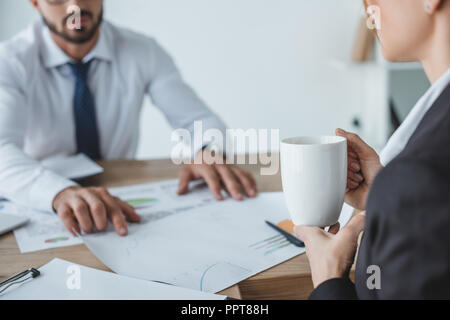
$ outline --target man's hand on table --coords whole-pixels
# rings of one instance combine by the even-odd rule
[[[232,165],[215,163],[210,165],[201,160],[202,164],[191,164],[185,165],[181,168],[179,176],[180,179],[178,195],[187,194],[189,182],[200,179],[204,179],[215,198],[219,201],[224,200],[221,191],[223,189],[231,195],[235,200],[240,201],[244,199],[244,195],[251,197],[256,197],[257,193],[257,188],[256,183],[251,173],[236,167]],[[206,157],[211,156],[210,152],[205,150],[198,154],[197,157]]]
[[[108,223],[108,219],[112,222],[117,233],[122,236],[126,236],[128,232],[126,220],[130,222],[140,222],[141,218],[135,211],[133,207],[118,198],[113,196],[104,188],[94,188],[70,187],[60,192],[53,201],[53,207],[68,230],[75,236],[80,233],[80,226],[84,232],[89,233],[94,232],[94,226],[97,231],[104,231],[107,227]]]
[[[91,233],[95,230],[100,231],[104,231],[107,227],[109,219],[112,222],[117,233],[122,236],[128,235],[127,222],[140,222],[141,218],[136,212],[134,208],[120,199],[109,194],[106,188],[86,187],[70,187],[60,192],[53,200],[53,208],[57,213],[67,229],[75,236],[81,233],[81,229],[86,233]],[[209,165],[204,163],[200,164],[184,165],[180,171],[180,178],[178,195],[187,194],[189,182],[195,180],[204,179],[218,201],[223,199],[221,192],[222,188],[226,191],[235,199],[239,201],[244,199],[244,194],[250,197],[255,197],[257,193],[256,183],[252,175],[248,172],[231,165],[221,164],[215,164]],[[202,156],[208,151],[203,151],[198,156]]]

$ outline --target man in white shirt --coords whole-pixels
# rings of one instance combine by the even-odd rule
[[[140,220],[134,209],[120,199],[113,197],[103,188],[84,188],[42,167],[38,160],[58,154],[70,155],[82,152],[95,159],[132,158],[136,153],[139,131],[139,117],[144,95],[149,94],[155,104],[165,115],[173,128],[185,128],[193,133],[194,121],[202,120],[204,131],[212,127],[225,131],[225,125],[197,96],[183,80],[169,55],[152,39],[115,26],[103,20],[103,0],[30,0],[31,4],[39,11],[43,19],[10,40],[0,45],[0,194],[15,202],[40,210],[57,212],[67,229],[75,235],[82,231],[105,230],[109,217],[119,235],[127,235],[126,219],[134,223]],[[184,166],[180,172],[180,194],[186,193],[189,181],[204,178],[218,201],[222,199],[221,191],[222,186],[237,200],[243,200],[243,192],[250,197],[256,196],[256,185],[252,175],[233,166],[221,164],[193,164]],[[78,16],[67,10],[74,7],[80,10]],[[193,150],[200,158],[206,150]]]

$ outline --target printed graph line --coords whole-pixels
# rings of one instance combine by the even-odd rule
[[[205,269],[206,270],[202,273],[200,281],[200,291],[203,291],[203,283],[205,276],[208,271],[220,263],[216,263],[212,265]]]
[[[47,239],[46,238],[45,243],[55,243],[69,240],[69,238],[67,237],[57,237],[55,238]]]
[[[130,237],[129,241],[130,245],[126,248],[127,254],[129,256],[131,256],[131,251],[137,248],[138,246],[138,242],[136,238],[134,237]]]
[[[249,246],[250,248],[266,242],[269,241],[273,240],[277,238],[283,238],[283,236],[281,235],[276,235],[274,236],[273,236],[269,238],[259,241]]]
[[[276,243],[270,245],[266,247],[266,250],[269,250],[273,248],[277,248],[281,245],[283,245],[287,243],[289,243],[289,241],[285,239],[282,239],[282,240]]]
[[[274,236],[268,238],[261,241],[259,241],[249,246],[249,248],[253,248],[255,250],[262,250],[264,251],[264,255],[267,255],[272,253],[276,251],[291,245],[291,244],[282,234]]]
[[[265,247],[269,247],[273,246],[273,244],[277,245],[280,241],[283,242],[287,239],[285,237],[281,236],[281,237],[267,242],[258,247],[256,247],[256,249],[260,249]]]
[[[273,249],[266,252],[265,253],[264,255],[267,255],[274,252],[278,250],[286,247],[291,245],[291,243],[287,242],[287,243],[283,245]]]
[[[207,267],[203,272],[200,278],[200,291],[209,291],[208,287],[205,285],[206,281],[206,276],[209,275],[210,281],[213,283],[217,284],[217,282],[224,282],[222,281],[228,282],[229,279],[237,277],[242,278],[246,277],[252,273],[252,270],[242,266],[228,262],[223,261],[219,261]],[[212,269],[215,269],[216,274],[211,275]],[[220,271],[220,276],[216,273],[219,273],[216,271]]]
[[[153,206],[160,201],[158,200],[160,199],[152,198],[141,198],[137,199],[132,199],[126,200],[126,202],[137,210],[140,210],[152,207]]]

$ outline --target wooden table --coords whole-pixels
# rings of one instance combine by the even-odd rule
[[[221,292],[233,298],[250,299],[306,299],[313,290],[309,264],[305,255],[303,254],[241,282],[240,283]],[[18,272],[31,267],[38,267],[47,263],[56,257],[87,266],[103,270],[111,271],[87,249],[85,245],[51,249],[43,251],[21,254],[14,236],[11,232],[0,237],[0,281]],[[112,187],[165,180],[177,178],[178,168],[169,160],[134,161],[127,160],[121,161],[99,162],[105,170],[103,174],[83,180],[82,185]],[[252,172],[255,176],[260,192],[266,192],[281,191],[281,180],[280,175],[270,176],[260,176],[259,166],[253,165],[240,166]]]

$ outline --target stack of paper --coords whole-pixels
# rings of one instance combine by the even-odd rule
[[[79,154],[74,156],[57,156],[45,159],[41,161],[42,165],[60,175],[69,179],[79,179],[90,176],[98,174],[103,172],[103,168],[98,165],[92,160],[83,154]]]
[[[4,202],[0,204],[0,212],[16,215],[29,218],[29,222],[21,228],[14,230],[14,234],[21,253],[25,253],[42,250],[60,247],[76,245],[83,243],[83,239],[74,237],[65,227],[56,213],[37,211],[8,202]]]
[[[0,203],[0,211],[9,214],[18,215],[29,219],[29,223],[23,227],[14,231],[15,236],[20,250],[23,253],[67,246],[77,245],[83,243],[82,239],[73,237],[71,233],[67,231],[57,215],[51,212],[44,212],[38,211],[9,202],[4,201]],[[78,179],[97,174],[103,172],[103,168],[98,165],[84,154],[80,154],[73,156],[57,156],[45,159],[40,163],[45,167],[69,179]]]
[[[133,205],[143,217],[143,223],[129,226],[129,235],[124,238],[117,235],[111,226],[107,232],[83,236],[84,242],[95,255],[111,269],[120,274],[142,279],[163,281],[174,285],[209,292],[218,292],[251,276],[285,261],[304,252],[304,248],[295,247],[277,232],[265,224],[265,219],[283,227],[289,216],[282,193],[262,193],[256,198],[238,202],[230,199],[220,202],[215,201],[208,188],[195,190],[192,194],[182,197],[176,196],[177,180],[159,183],[112,189],[111,193],[116,195]],[[345,206],[340,219],[341,225],[345,225],[352,215],[352,208]]]
[[[17,241],[22,252],[75,244],[84,242],[93,253],[106,265],[118,274],[134,278],[162,282],[181,287],[207,292],[218,292],[247,278],[305,252],[305,249],[294,246],[276,231],[265,224],[265,220],[271,221],[287,231],[292,233],[292,226],[282,193],[261,193],[255,198],[238,202],[230,198],[220,202],[216,201],[207,187],[198,185],[186,196],[177,196],[178,180],[110,189],[110,192],[132,205],[143,218],[141,224],[129,224],[129,236],[123,237],[118,236],[110,223],[107,232],[85,235],[81,238],[73,238],[56,215],[52,213],[37,212],[6,203],[3,210],[30,217],[30,222],[27,226],[15,231]],[[343,227],[349,220],[354,210],[345,204],[339,221]]]
[[[59,259],[55,259],[46,265],[38,269],[41,273],[40,276],[17,285],[13,285],[0,295],[0,299],[10,300],[119,300],[225,300],[225,296],[209,294],[159,283],[120,276],[115,274],[90,268]]]

